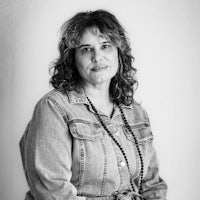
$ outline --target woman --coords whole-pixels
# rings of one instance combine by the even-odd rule
[[[165,182],[158,175],[158,164],[155,151],[152,142],[153,138],[147,114],[143,108],[133,100],[133,94],[137,84],[135,77],[136,69],[132,67],[133,57],[123,28],[112,14],[103,10],[97,10],[93,12],[82,12],[77,14],[62,25],[62,35],[59,45],[60,57],[53,64],[53,73],[50,81],[54,88],[37,103],[33,116],[20,142],[23,164],[30,191],[26,194],[26,200],[47,200],[89,199],[93,200],[128,199],[165,199],[167,186]]]

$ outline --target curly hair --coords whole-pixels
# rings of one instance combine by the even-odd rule
[[[52,74],[50,82],[54,88],[59,90],[64,93],[74,90],[79,91],[80,87],[80,82],[81,78],[79,74],[75,65],[75,49],[78,47],[81,37],[86,29],[91,28],[97,28],[103,36],[111,41],[117,47],[118,51],[119,68],[115,76],[111,80],[110,86],[109,90],[112,101],[119,105],[119,104],[130,105],[133,101],[133,96],[134,92],[137,87],[138,83],[135,78],[136,70],[132,65],[134,58],[131,54],[131,50],[129,42],[124,29],[120,24],[118,20],[114,15],[107,11],[103,10],[98,10],[94,11],[80,12],[74,16],[63,24],[61,28],[61,37],[59,43],[59,56],[57,60],[52,63],[50,70]]]

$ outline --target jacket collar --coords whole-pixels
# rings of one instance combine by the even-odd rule
[[[82,88],[79,92],[78,92],[74,90],[69,92],[68,94],[69,102],[72,104],[89,104],[89,103],[83,90]]]
[[[85,104],[90,105],[85,94],[83,89],[79,89],[81,90],[79,92],[75,91],[74,90],[69,92],[68,94],[69,102],[72,104]],[[124,108],[132,109],[133,107],[132,105],[126,106],[128,105],[121,104],[121,107]]]

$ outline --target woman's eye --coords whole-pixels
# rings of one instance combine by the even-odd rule
[[[84,48],[80,51],[83,53],[91,52],[92,50],[92,48],[88,47]]]
[[[109,44],[103,44],[102,47],[102,49],[107,49],[111,47],[111,45]]]

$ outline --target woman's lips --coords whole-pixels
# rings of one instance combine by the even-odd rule
[[[93,67],[92,70],[93,71],[97,72],[100,71],[105,70],[109,67],[107,66],[95,66],[97,67]]]

